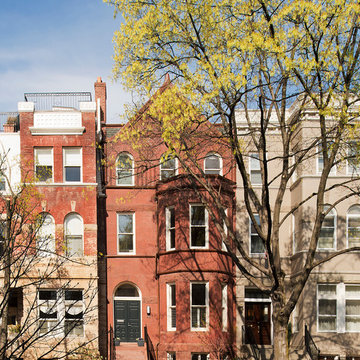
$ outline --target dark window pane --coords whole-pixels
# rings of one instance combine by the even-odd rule
[[[191,230],[191,246],[197,247],[195,246],[205,246],[205,228],[203,227],[192,227]]]
[[[205,225],[205,207],[203,206],[192,206],[191,209],[191,225]]]
[[[40,309],[40,319],[57,319],[57,311],[53,309],[48,309],[48,311],[46,312]]]
[[[171,229],[170,232],[170,246],[171,248],[175,248],[175,229]]]
[[[206,285],[204,284],[192,284],[192,305],[205,305],[205,297]]]
[[[81,180],[80,177],[80,167],[78,166],[66,166],[65,169],[65,181],[72,182],[78,182]]]
[[[132,251],[133,249],[133,236],[131,235],[124,234],[120,234],[118,235],[119,243],[119,252],[124,251]]]
[[[82,299],[82,291],[80,290],[66,290],[65,293],[65,300],[81,301]]]
[[[125,284],[121,286],[116,290],[115,296],[122,297],[137,297],[139,296],[138,292],[136,288],[128,284]]]
[[[39,300],[56,300],[57,298],[57,296],[56,291],[50,290],[39,290]]]
[[[40,165],[36,165],[36,176],[38,181],[46,181],[50,179],[52,179],[52,166]]]

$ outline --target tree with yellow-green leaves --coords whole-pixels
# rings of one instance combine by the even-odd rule
[[[120,78],[127,88],[145,96],[152,95],[163,81],[166,74],[170,75],[173,85],[170,89],[154,96],[147,109],[152,119],[157,119],[162,138],[169,148],[169,154],[181,159],[188,150],[187,138],[183,136],[186,129],[195,129],[199,122],[210,120],[222,124],[224,138],[230,146],[240,177],[241,204],[250,218],[267,254],[266,267],[258,258],[251,256],[243,237],[229,228],[229,238],[237,244],[237,267],[249,282],[270,296],[273,308],[273,329],[274,359],[288,359],[288,322],[312,271],[336,256],[360,249],[357,242],[345,249],[337,249],[319,258],[317,250],[324,220],[337,205],[359,195],[357,172],[333,182],[329,180],[335,167],[341,168],[346,162],[357,166],[359,97],[359,47],[360,4],[353,0],[334,0],[312,1],[224,0],[175,1],[163,0],[104,0],[114,6],[115,12],[123,17],[120,29],[115,32],[114,78]],[[283,257],[280,241],[282,231],[294,214],[303,212],[311,206],[311,219],[303,251],[304,257],[300,270],[292,273]],[[321,158],[316,185],[301,201],[288,204],[289,189],[297,175],[301,182],[301,175],[309,164]],[[259,184],[254,187],[248,169],[252,158],[258,162]],[[190,173],[212,191],[199,165],[198,172]],[[137,141],[141,135],[138,127],[130,128],[126,136]],[[336,200],[327,207],[327,196],[336,192]],[[311,120],[312,131],[303,131]],[[274,133],[279,146],[273,150]],[[223,210],[223,222],[230,225]]]

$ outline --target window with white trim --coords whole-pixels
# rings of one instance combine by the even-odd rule
[[[41,335],[49,334],[53,335],[78,336],[84,336],[84,311],[83,294],[82,290],[75,289],[67,290],[48,290],[39,289],[38,291],[39,325],[39,331]]]
[[[176,288],[175,284],[167,284],[167,325],[168,331],[172,331],[176,330]]]
[[[205,206],[200,204],[201,205],[190,205],[190,248],[208,248],[208,236],[209,238],[208,229],[208,213]]]
[[[226,225],[225,221],[223,221],[223,225],[224,233],[226,239],[229,240],[228,237],[228,229]],[[224,239],[222,239],[222,249],[223,251],[227,251],[227,249],[226,245],[224,241]],[[228,209],[225,209],[225,216],[228,216]]]
[[[223,331],[227,331],[228,325],[228,287],[226,284],[222,284],[222,325],[222,329]]]
[[[360,205],[354,205],[349,208],[349,209],[347,213],[347,246],[350,247],[360,246]]]
[[[209,305],[209,298],[208,283],[195,283],[191,283],[191,330],[206,330],[208,325]]]
[[[318,302],[318,332],[336,332],[340,333],[349,332],[360,332],[360,284],[348,284],[340,283],[338,284],[318,284],[318,290],[317,294]]]
[[[72,336],[84,336],[84,312],[83,295],[82,290],[71,289],[73,290],[65,290],[65,334]]]
[[[249,156],[249,165],[250,181],[252,185],[258,185],[262,184],[261,171],[259,156],[259,154],[255,153],[251,153]]]
[[[207,154],[204,160],[204,173],[207,174],[211,174],[222,175],[222,160],[221,156],[215,153],[211,153]]]
[[[192,360],[208,360],[210,359],[209,354],[205,353],[193,353],[191,359]]]
[[[0,175],[0,191],[6,191],[6,178],[4,176]]]
[[[82,182],[82,149],[79,147],[64,147],[63,150],[63,156],[64,178],[64,182]]]
[[[116,162],[116,184],[119,186],[133,186],[134,184],[134,162],[133,158],[130,154],[123,152],[118,155]]]
[[[118,230],[117,234],[118,238],[118,253],[135,253],[135,235],[134,231],[135,227],[134,226],[134,213],[117,213],[117,222]]]
[[[176,352],[167,352],[167,360],[176,360]]]
[[[36,240],[36,246],[37,252],[39,256],[52,256],[55,252],[55,225],[53,217],[48,213],[40,213],[39,224],[40,228],[39,228]]]
[[[321,250],[331,250],[335,249],[336,243],[336,212],[334,208],[329,211],[329,212],[325,217],[323,221],[319,236],[317,248]],[[324,205],[324,212],[328,211],[330,205]]]
[[[72,256],[79,257],[84,255],[84,245],[83,236],[84,232],[83,221],[82,217],[78,214],[74,213],[70,213],[65,217],[64,226],[65,238],[66,256]]]
[[[38,147],[34,149],[34,153],[35,171],[36,181],[43,182],[52,182],[53,178],[53,149],[50,147]]]
[[[322,146],[320,143],[317,147],[317,173],[320,174],[321,174],[324,168],[324,159],[322,150]],[[334,164],[330,170],[329,175],[335,175],[336,173],[336,164],[335,166]],[[332,143],[333,142],[329,142],[328,145],[328,156],[330,156]]]
[[[161,157],[160,164],[160,180],[164,180],[168,179],[177,175],[177,159],[174,157],[170,155],[164,155]]]
[[[360,153],[359,144],[360,143],[353,141],[355,142],[350,142],[347,152],[347,174],[350,175],[354,175],[359,176],[360,174],[359,151]]]
[[[169,207],[165,209],[166,223],[166,250],[174,250],[176,245],[175,244],[175,208],[173,207]]]
[[[265,248],[264,244],[262,240],[256,231],[255,227],[250,217],[249,218],[249,222],[250,226],[249,230],[250,234],[250,253],[253,254],[264,254],[265,252]],[[254,214],[254,217],[258,225],[259,223],[260,225],[260,218],[258,214]]]

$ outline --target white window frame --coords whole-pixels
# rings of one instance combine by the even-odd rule
[[[176,248],[176,229],[175,231],[176,225],[176,220],[175,209],[172,205],[171,207],[167,207],[165,210],[166,233],[166,250],[168,251],[177,249]],[[171,243],[171,237],[172,231],[174,234],[174,245],[172,248]],[[173,212],[174,218],[174,226],[171,226],[171,212]]]
[[[191,356],[192,354],[191,360],[195,360],[194,356],[197,356],[196,360],[201,360],[202,356],[206,355],[204,356],[206,356],[206,360],[209,360],[210,358],[210,357],[209,353],[192,353]]]
[[[37,291],[38,314],[38,321],[42,324],[39,328],[39,333],[42,335],[54,337],[60,336],[64,336],[66,331],[66,327],[65,323],[69,321],[76,321],[80,323],[82,328],[81,334],[76,334],[72,333],[73,329],[66,335],[70,337],[84,337],[85,333],[84,318],[84,293],[83,289],[74,288],[70,289],[47,289],[38,288]],[[83,320],[66,320],[66,315],[67,311],[74,307],[79,309]],[[50,309],[56,312],[56,319],[42,320],[40,312],[43,309]],[[66,300],[66,291],[72,291],[81,292],[82,300]],[[46,292],[56,292],[56,300],[40,300],[40,292]],[[45,331],[42,331],[43,326],[46,327]]]
[[[167,360],[176,360],[176,352],[172,351],[168,351],[170,352],[167,352]]]
[[[66,254],[67,256],[76,257],[80,257],[84,256],[84,222],[82,217],[77,213],[72,212],[74,213],[71,213],[67,214],[64,220],[64,232],[65,238]],[[81,223],[79,231],[76,230],[75,232],[71,233],[68,230],[68,224],[72,219],[76,219]],[[82,247],[81,249],[81,253],[75,252],[73,253],[71,250],[71,246],[69,246],[69,241],[73,240],[71,238],[76,241],[76,240],[80,241]]]
[[[326,332],[337,333],[360,333],[360,329],[352,331],[346,329],[346,319],[350,317],[360,319],[360,313],[355,315],[354,314],[350,315],[350,316],[346,314],[346,309],[347,301],[355,300],[360,302],[360,291],[359,295],[351,296],[351,294],[347,294],[347,288],[355,287],[359,288],[360,284],[330,283],[329,284],[319,283],[317,286],[317,326],[318,332],[322,333]],[[335,329],[331,330],[320,330],[319,325],[319,301],[320,299],[332,300],[336,300],[336,322]],[[319,286],[332,286],[336,288],[335,294],[321,294],[319,290]],[[328,315],[331,316],[335,315]]]
[[[80,337],[84,336],[85,331],[84,330],[84,306],[83,291],[80,289],[65,289],[64,292],[64,299],[63,299],[65,307],[64,324],[65,325],[64,330],[66,329],[66,323],[72,324],[71,323],[77,322],[77,324],[68,332],[67,336],[72,337]],[[67,300],[66,297],[66,293],[69,292],[75,292],[73,291],[80,292],[81,292],[81,300]],[[81,320],[73,319],[68,319],[66,318],[67,314],[73,312],[73,309],[77,310],[76,314],[69,314],[71,315],[82,314]],[[76,329],[78,329],[81,328],[81,332],[80,334],[76,332]]]
[[[36,240],[36,246],[38,256],[46,257],[55,255],[55,222],[53,216],[49,213],[45,212],[40,214],[41,218]]]
[[[219,154],[214,152],[211,152],[207,154],[204,159],[204,173],[207,174],[221,175],[222,177],[223,173],[223,163],[222,158]],[[219,160],[219,168],[210,168],[206,166],[208,158],[212,156],[214,156],[218,158]],[[215,174],[214,173],[214,172],[218,172]],[[210,171],[210,173],[207,172]]]
[[[318,240],[317,249],[321,251],[336,250],[337,244],[337,214],[335,208],[332,208],[330,212],[326,215],[323,221],[321,229],[333,229],[333,246],[329,248],[327,247],[321,247],[319,246],[320,242],[320,238],[321,232],[320,232]],[[333,226],[324,226],[324,223],[327,217],[328,219],[333,216]],[[324,212],[325,212],[329,209],[330,205],[324,205]]]
[[[189,232],[190,244],[189,244],[191,249],[207,249],[209,246],[209,229],[208,212],[205,205],[203,204],[193,203],[195,204],[189,204]],[[195,228],[197,227],[206,229],[205,230],[205,242],[204,246],[193,246],[192,243],[192,237],[191,235],[193,226]],[[193,225],[191,222],[192,207],[202,207],[204,208],[205,216],[205,220],[204,218],[205,224],[203,225]]]
[[[165,158],[162,154],[160,161],[160,180],[163,181],[171,178],[177,175],[178,175],[178,160],[176,157],[169,155],[168,154]],[[174,160],[174,168],[168,167],[164,167],[166,168],[162,167],[170,161],[170,160]],[[174,173],[174,175],[166,177],[167,176],[163,176],[163,172],[170,172],[173,171]]]
[[[167,287],[167,330],[170,331],[176,331],[176,287],[175,283],[168,283],[166,289]],[[174,310],[175,312],[175,326],[173,326],[173,321],[172,323],[173,317],[172,317]],[[175,304],[173,304],[172,297],[173,296],[173,292],[175,292]]]
[[[49,182],[53,182],[54,174],[54,164],[53,151],[53,147],[34,147],[34,171],[36,182],[43,183]],[[51,177],[45,180],[41,180],[37,179],[37,166],[51,166]],[[41,157],[45,157],[46,158],[44,162],[40,161],[38,161],[38,159],[41,153],[43,153]],[[50,154],[46,154],[46,152],[50,152]]]
[[[318,175],[320,175],[322,173],[324,166],[324,161],[322,151],[322,147],[321,145],[317,145],[316,149],[317,153],[316,162],[316,170]],[[330,170],[329,175],[329,176],[333,176],[336,175],[337,170],[336,165],[335,163]]]
[[[82,147],[63,147],[63,182],[66,183],[72,183],[76,184],[84,182],[83,181],[83,164]],[[66,178],[66,168],[71,166],[72,167],[79,167],[80,169],[80,179],[75,181],[67,181]],[[77,160],[76,158],[75,164],[68,165],[66,161],[67,156],[66,155],[67,152],[74,151],[74,150],[78,150],[79,154],[76,154]]]
[[[228,229],[224,221],[223,225],[224,231],[225,236],[228,237]],[[223,251],[227,251],[227,248],[225,244],[224,239],[222,239],[222,249]],[[228,216],[228,209],[225,209],[225,215]]]
[[[354,204],[348,209],[346,219],[346,234],[347,248],[349,248],[358,245],[349,245],[349,218],[351,217],[359,220],[360,222],[360,205],[358,204]],[[357,207],[359,208],[359,212],[355,214],[350,214],[351,209],[355,209]],[[360,236],[360,226],[353,229],[357,229],[359,232],[359,238]],[[359,241],[360,243],[360,240]]]
[[[221,290],[222,308],[221,315],[222,313],[222,331],[227,331],[228,329],[228,285],[226,284],[222,284]]]
[[[347,155],[348,157],[346,161],[346,167],[347,175],[355,176],[353,175],[359,176],[360,174],[360,164],[355,164],[353,165],[350,163],[358,160],[358,157],[353,153],[354,151],[355,150],[355,154],[357,150],[352,148],[352,144],[355,144],[356,148],[358,148],[357,143],[358,142],[353,141],[352,142],[351,141],[347,150]],[[352,157],[355,156],[355,159],[351,160],[350,157]]]
[[[136,253],[136,249],[135,244],[136,246],[135,235],[135,213],[133,212],[117,212],[116,217],[117,215],[117,253],[123,255],[135,255]],[[126,233],[119,233],[119,216],[121,216],[122,215],[128,215],[132,216],[132,232]],[[128,251],[121,251],[119,247],[119,235],[132,235],[132,245],[133,249]]]
[[[208,330],[209,322],[209,283],[207,282],[190,282],[190,319],[191,331],[206,331]],[[193,299],[192,297],[193,289],[193,285],[205,285],[205,304],[202,305],[192,304]],[[200,316],[201,312],[201,309],[205,309],[205,326],[201,326]],[[196,314],[198,326],[197,327],[193,327],[193,308],[197,308]]]
[[[130,153],[126,152],[122,152],[118,154],[116,161],[116,185],[119,186],[123,187],[130,186],[134,186],[135,183],[134,178],[134,159],[132,155]],[[124,180],[129,179],[129,183],[123,183],[119,182],[119,172],[123,171],[122,170],[122,168],[120,166],[119,157],[124,155],[126,156],[130,159],[131,163],[131,168],[127,169],[131,175],[123,177]]]
[[[252,221],[249,215],[249,253],[252,255],[264,255],[266,251],[265,246],[264,244],[264,251],[262,252],[253,252],[251,251],[252,245],[252,241],[254,235],[255,238],[255,236],[259,238],[259,241],[261,241],[261,239],[259,235],[255,232],[256,233],[252,233]],[[260,219],[259,214],[254,214],[254,217],[259,219],[259,225],[260,223]]]
[[[257,153],[250,153],[249,156],[249,176],[251,185],[256,185],[254,186],[262,185],[262,178],[259,183],[257,180],[256,183],[253,179],[253,174],[260,174],[260,178],[261,178],[261,167],[259,156],[259,154]]]

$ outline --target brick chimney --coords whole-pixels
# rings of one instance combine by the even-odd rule
[[[96,104],[99,98],[100,100],[100,106],[101,120],[101,124],[105,124],[106,122],[106,97],[107,99],[106,90],[106,83],[102,81],[101,77],[98,77],[96,82],[94,84],[95,94],[95,98]]]

